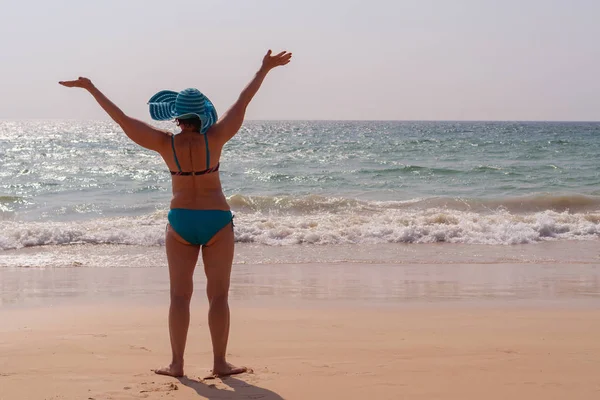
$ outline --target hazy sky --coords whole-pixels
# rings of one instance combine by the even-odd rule
[[[86,75],[129,115],[148,120],[147,99],[161,89],[181,90],[188,87],[197,87],[212,99],[222,114],[255,72],[266,49],[293,51],[293,63],[271,74],[249,110],[248,119],[537,120],[600,120],[600,0],[293,0],[52,0],[0,0],[0,118],[62,118],[95,119],[106,118],[87,93],[58,86],[57,81]]]

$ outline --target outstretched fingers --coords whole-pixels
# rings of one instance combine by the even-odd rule
[[[68,87],[78,87],[83,88],[90,87],[91,85],[91,81],[87,78],[83,77],[79,77],[77,80],[61,81],[57,82],[63,86]]]
[[[279,65],[285,65],[290,62],[292,55],[293,54],[286,51],[283,51],[272,57],[274,64]]]
[[[292,53],[289,53],[285,52],[280,56],[278,57],[278,61],[281,65],[285,65],[289,63],[290,62],[292,57]]]

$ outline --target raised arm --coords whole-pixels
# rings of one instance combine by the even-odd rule
[[[85,89],[95,98],[98,103],[106,112],[123,130],[129,138],[139,145],[148,149],[158,151],[168,139],[168,134],[141,121],[128,116],[99,90],[93,84],[89,79],[81,77],[79,79],[71,81],[61,81],[60,84],[67,87],[76,87]]]
[[[250,82],[244,89],[237,100],[231,107],[210,130],[211,134],[224,143],[231,139],[238,131],[243,123],[247,107],[261,86],[268,73],[274,68],[288,64],[291,60],[292,54],[285,51],[273,56],[270,49],[263,59],[261,67]]]

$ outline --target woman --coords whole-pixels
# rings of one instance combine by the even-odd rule
[[[77,80],[59,82],[62,86],[86,89],[109,115],[135,143],[160,154],[171,171],[173,195],[171,202],[166,233],[166,248],[170,280],[170,292],[169,327],[172,352],[172,360],[169,366],[157,369],[155,373],[177,377],[184,376],[184,353],[190,317],[189,307],[193,289],[193,273],[201,250],[207,281],[207,294],[209,302],[208,317],[214,356],[213,375],[224,376],[246,372],[246,367],[236,367],[225,361],[230,325],[228,295],[234,248],[234,237],[231,211],[222,190],[218,171],[221,152],[224,144],[236,134],[242,125],[247,107],[271,69],[290,63],[292,54],[284,51],[274,56],[270,49],[263,59],[262,66],[231,108],[218,120],[212,103],[196,89],[187,89],[179,93],[164,91],[158,93],[149,100],[152,119],[161,120],[175,119],[182,131],[175,136],[126,115],[96,88],[89,79],[81,77]]]

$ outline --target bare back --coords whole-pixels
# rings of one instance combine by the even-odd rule
[[[176,135],[161,147],[159,152],[167,165],[170,171],[194,171],[202,171],[207,169],[207,158],[209,162],[209,167],[213,168],[218,165],[222,149],[222,145],[216,140],[211,140],[211,130],[208,130],[206,139],[202,134],[195,132],[183,132]],[[172,175],[172,187],[173,195],[170,208],[225,210],[229,210],[229,206],[223,193],[220,178],[218,171],[197,175]],[[208,138],[208,148],[206,142]]]

